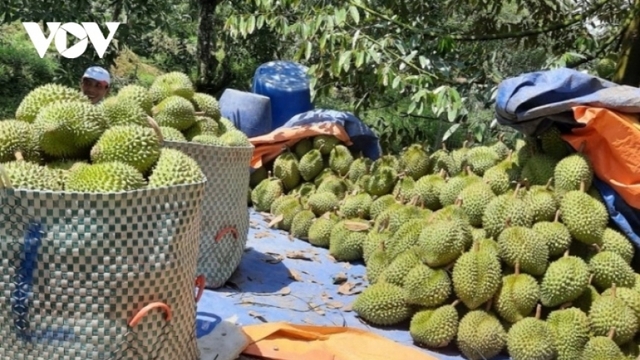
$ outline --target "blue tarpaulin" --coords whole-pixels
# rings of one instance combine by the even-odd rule
[[[286,128],[324,122],[336,123],[344,127],[350,138],[353,143],[351,150],[357,153],[362,152],[365,157],[375,160],[381,156],[382,152],[377,135],[356,116],[350,112],[322,109],[315,109],[297,115],[293,117],[281,127]]]
[[[628,113],[640,113],[640,89],[634,87],[619,85],[603,79],[570,69],[562,68],[552,70],[528,73],[505,80],[498,87],[495,110],[497,120],[500,124],[511,127],[527,135],[538,135],[555,122],[571,127],[580,125],[574,119],[572,107],[581,105],[607,108],[611,110]],[[635,244],[636,248],[640,250],[640,211],[630,207],[606,182],[596,179],[594,184],[603,197],[610,214],[611,219]]]

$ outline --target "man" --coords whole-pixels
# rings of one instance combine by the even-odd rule
[[[94,66],[87,69],[82,77],[80,86],[83,93],[85,95],[90,99],[93,104],[98,104],[106,97],[110,89],[110,73],[102,67]]]

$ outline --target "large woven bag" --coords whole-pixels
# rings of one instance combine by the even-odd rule
[[[0,164],[0,178],[5,186],[0,186],[0,323],[0,360],[36,359],[129,360],[197,360],[199,356],[195,333],[196,300],[194,296],[194,285],[198,246],[200,210],[205,183],[118,193],[96,194],[37,191],[12,189]]]
[[[239,265],[246,246],[249,227],[249,214],[247,202],[247,194],[249,186],[250,170],[250,164],[254,146],[240,147],[213,146],[194,143],[165,141],[163,146],[180,150],[196,160],[207,178],[202,209],[202,222],[200,248],[198,260],[198,273],[205,275],[207,288],[217,288],[223,286]]]

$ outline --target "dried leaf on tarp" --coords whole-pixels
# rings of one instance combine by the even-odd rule
[[[333,276],[332,280],[333,282],[333,284],[341,284],[347,281],[348,278],[346,274],[342,272],[339,273]]]
[[[283,258],[284,259],[280,254],[267,252],[264,254],[267,255],[263,260],[268,263],[272,264],[276,264],[282,262]]]
[[[288,234],[287,237],[289,241],[295,241],[295,237],[292,236],[294,235]]]
[[[308,303],[309,307],[316,313],[323,316],[325,315],[325,311],[320,308],[317,304],[313,303]]]
[[[301,251],[290,251],[286,253],[286,257],[290,259],[297,259],[310,261],[311,259],[310,257],[303,252]]]
[[[340,294],[345,295],[352,295],[352,289],[353,289],[355,285],[349,282],[346,282],[339,287],[337,292]]]
[[[324,291],[321,295],[321,299],[325,302],[328,302],[331,298],[332,300],[332,296],[325,292]]]
[[[284,216],[282,215],[278,215],[278,216],[274,218],[269,222],[267,226],[271,228],[278,224],[279,223],[284,219]]]
[[[290,270],[289,273],[289,278],[290,278],[296,281],[302,281],[302,277],[301,276],[298,272],[294,270]]]
[[[268,322],[262,315],[254,311],[250,311],[248,312],[249,316],[250,316],[263,322],[266,323]]]
[[[243,305],[254,305],[255,301],[256,300],[252,297],[245,297],[241,299],[240,304]]]
[[[344,304],[338,301],[329,301],[324,304],[329,308],[334,309],[341,309],[344,305]]]
[[[370,225],[367,223],[352,221],[347,220],[343,223],[346,229],[356,232],[361,231],[366,231],[370,229]]]
[[[344,312],[351,312],[352,310],[352,304],[348,304],[344,306],[343,305],[342,310]]]
[[[338,262],[337,261],[334,257],[330,255],[326,255],[327,259],[332,262],[334,263]]]
[[[289,287],[285,287],[281,289],[278,293],[280,295],[287,295],[291,294],[291,289]]]
[[[262,212],[258,213],[262,216],[264,217],[262,218],[272,218],[273,215],[271,213],[265,212]]]
[[[257,239],[269,237],[273,236],[272,235],[271,233],[264,231],[263,232],[259,232],[254,235],[254,238]]]
[[[259,223],[257,221],[251,220],[249,222],[249,226],[252,228],[256,229],[260,227]]]

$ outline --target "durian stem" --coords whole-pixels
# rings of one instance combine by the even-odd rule
[[[561,211],[558,209],[555,214],[554,222],[559,222],[559,219],[561,215]]]
[[[565,309],[572,306],[572,302],[568,302],[566,303],[565,303],[561,305],[560,306],[559,308],[561,309]]]
[[[491,310],[493,303],[493,299],[489,299],[486,303],[485,305],[485,309],[487,312],[491,311]]]
[[[472,248],[474,252],[478,252],[480,250],[480,246],[479,241],[474,241],[472,247]]]
[[[444,142],[441,143],[441,148],[443,151],[447,151],[446,143]]]
[[[520,263],[518,260],[515,264],[514,273],[515,275],[519,275],[520,273]]]
[[[513,197],[514,199],[517,198],[518,194],[518,193],[520,190],[522,185],[521,183],[517,183],[516,188],[514,191]]]
[[[446,169],[440,169],[439,174],[439,176],[443,177],[441,178],[446,178],[447,174],[448,173],[444,170]]]
[[[197,116],[204,116],[205,114],[205,112],[203,111],[198,111],[194,112],[194,115]]]
[[[570,252],[569,250],[568,250],[566,250],[563,255],[563,257],[567,258],[568,256],[569,258]]]
[[[527,191],[528,190],[530,189],[530,183],[528,179],[526,178],[522,180],[522,183]]]
[[[614,340],[613,339],[615,335],[615,327],[611,327],[611,328],[607,336],[610,340]]]
[[[592,244],[592,247],[594,247],[598,253],[602,251],[601,248],[598,244]]]
[[[616,298],[616,284],[614,283],[612,283],[611,288],[611,294],[612,298]]]
[[[467,148],[469,144],[469,140],[465,140],[462,145],[462,148]]]
[[[589,280],[588,283],[590,285],[592,284],[595,274],[590,274]]]
[[[507,228],[511,226],[511,217],[507,217],[505,220],[505,228]]]
[[[149,116],[147,116],[147,122],[154,131],[159,140],[160,143],[163,143],[164,140],[162,132],[159,126],[153,117]]]
[[[535,317],[536,319],[540,319],[541,317],[542,310],[542,306],[543,305],[539,304],[536,306],[536,310]]]
[[[469,176],[470,175],[472,174],[472,170],[470,166],[466,166],[465,169],[465,175]]]
[[[582,141],[578,149],[577,150],[578,153],[583,153],[586,146],[587,141],[585,140],[583,141]]]
[[[580,190],[581,192],[585,192],[586,190],[586,185],[585,181],[581,181],[580,186]]]
[[[462,206],[463,200],[461,197],[457,197],[454,203],[454,205],[460,207],[458,206]]]
[[[14,154],[14,155],[16,159],[16,161],[24,161],[24,159],[23,155],[21,151],[16,151]]]
[[[498,138],[497,138],[499,142],[503,142],[504,141],[504,137],[505,135],[502,131],[498,136]]]
[[[551,190],[551,188],[554,178],[552,177],[551,176],[545,186],[546,191],[547,190]]]
[[[514,150],[509,150],[508,153],[507,159],[508,161],[512,161],[513,151]]]
[[[455,307],[460,304],[461,301],[458,299],[457,299],[450,305],[454,307]]]

